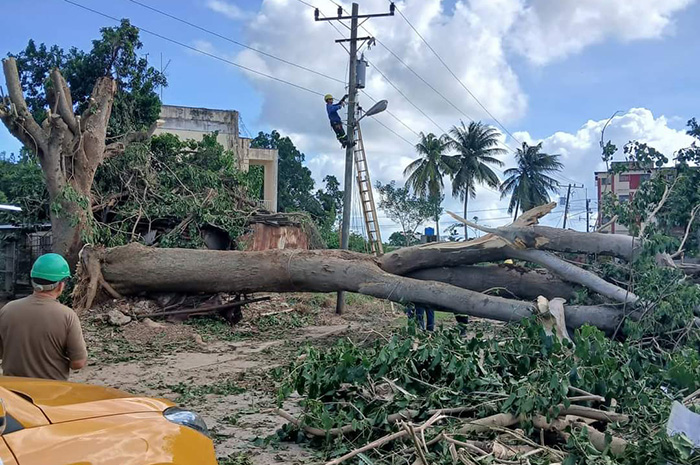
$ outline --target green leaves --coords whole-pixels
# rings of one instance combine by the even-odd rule
[[[303,403],[306,424],[326,429],[351,424],[356,426],[355,433],[340,438],[318,439],[332,457],[341,448],[351,449],[396,430],[388,421],[389,415],[410,410],[418,413],[411,420],[418,423],[430,417],[432,409],[468,407],[465,418],[451,418],[441,424],[448,433],[468,418],[480,418],[499,412],[507,412],[527,418],[539,414],[551,418],[570,405],[569,385],[607,398],[607,407],[629,415],[635,420],[625,425],[609,424],[605,431],[608,442],[615,435],[631,440],[630,452],[623,458],[614,458],[609,451],[600,452],[590,443],[586,429],[572,431],[567,443],[548,443],[569,452],[565,464],[624,465],[655,463],[657,458],[681,461],[684,452],[682,441],[675,444],[660,433],[667,419],[672,398],[680,398],[693,387],[692,381],[700,379],[699,360],[692,347],[682,347],[674,354],[661,353],[634,344],[612,341],[594,327],[582,327],[574,333],[575,349],[545,335],[535,319],[501,329],[497,338],[486,337],[480,330],[477,337],[462,340],[455,329],[421,332],[410,326],[385,339],[363,347],[344,339],[326,350],[306,349],[304,358],[288,368],[288,375],[280,391],[281,400],[295,389],[307,398]],[[387,463],[384,458],[406,446],[399,443],[390,445],[379,454],[367,452],[366,458],[375,463]],[[430,449],[432,464],[450,464],[452,459],[437,446]],[[539,442],[539,435],[525,424],[521,426],[534,442]],[[549,463],[531,458],[531,463]]]

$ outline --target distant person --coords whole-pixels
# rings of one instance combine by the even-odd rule
[[[433,309],[420,303],[412,303],[406,307],[405,311],[409,319],[415,319],[418,326],[423,330],[434,331],[435,323],[435,313]]]
[[[435,311],[432,307],[417,303],[413,303],[406,306],[405,311],[409,319],[415,319],[418,326],[423,330],[434,331],[435,325]],[[467,331],[466,328],[469,320],[467,315],[461,315],[455,314],[455,319],[460,330],[460,335],[465,336]]]
[[[6,304],[0,311],[0,353],[4,375],[60,380],[67,380],[71,369],[78,370],[85,366],[87,359],[87,352],[79,320],[74,311],[57,300],[67,286],[65,282],[70,276],[69,265],[61,255],[51,253],[40,256],[35,262],[30,273],[34,293],[29,296]]]
[[[340,101],[336,104],[333,103],[334,99],[331,94],[326,94],[324,98],[327,112],[330,122],[330,124],[335,133],[338,140],[343,148],[347,147],[348,141],[341,118],[338,112],[345,104],[346,95],[342,97]]]

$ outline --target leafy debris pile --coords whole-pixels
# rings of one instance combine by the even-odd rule
[[[699,463],[686,436],[667,437],[665,426],[674,399],[699,412],[700,364],[697,334],[672,353],[635,343],[610,340],[594,327],[584,327],[576,331],[572,343],[549,335],[535,319],[502,328],[497,338],[486,336],[483,326],[469,339],[463,339],[455,329],[424,333],[410,325],[387,339],[379,339],[365,348],[345,339],[325,351],[309,347],[282,377],[279,402],[296,391],[303,396],[303,415],[298,419],[281,410],[276,411],[290,421],[279,433],[286,439],[310,443],[320,448],[330,462],[432,464],[521,463],[608,464]]]

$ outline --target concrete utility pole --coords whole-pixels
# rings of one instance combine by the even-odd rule
[[[581,188],[585,187],[583,185],[579,186],[575,184],[569,184],[567,190],[567,194],[566,198],[564,215],[563,224],[563,229],[566,229],[567,219],[569,209],[571,189],[574,188]]]
[[[587,223],[586,228],[586,232],[590,232],[590,211],[591,213],[590,206],[590,199],[588,198],[586,198],[586,217]]]
[[[385,16],[393,16],[395,7],[391,2],[389,13],[377,14],[359,15],[359,7],[358,3],[352,3],[351,16],[343,16],[343,8],[338,6],[338,17],[325,17],[321,18],[319,9],[315,9],[315,21],[322,21],[351,19],[350,29],[351,33],[350,39],[338,39],[335,43],[350,42],[349,59],[348,95],[347,138],[348,143],[346,149],[345,164],[343,210],[341,233],[341,249],[347,250],[349,246],[353,176],[353,165],[355,125],[357,94],[357,41],[371,40],[373,37],[364,37],[358,38],[358,19]],[[338,292],[336,314],[342,314],[344,307],[344,292]]]

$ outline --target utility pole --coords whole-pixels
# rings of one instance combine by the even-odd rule
[[[585,187],[583,185],[579,186],[575,184],[569,184],[567,189],[567,193],[565,205],[563,224],[563,229],[566,229],[567,219],[569,209],[570,201],[570,196],[572,188],[581,188]]]
[[[344,190],[343,203],[343,213],[341,233],[341,249],[348,250],[349,242],[351,215],[354,155],[354,141],[357,92],[357,43],[361,40],[372,40],[372,37],[364,37],[358,38],[358,19],[394,15],[395,5],[390,3],[390,13],[359,15],[359,7],[358,3],[352,3],[351,16],[343,16],[343,8],[339,5],[337,17],[325,17],[321,18],[319,9],[315,9],[315,21],[321,21],[342,20],[351,19],[350,33],[350,39],[338,39],[335,43],[350,42],[349,59],[348,95],[347,132],[347,144],[345,158]],[[337,296],[336,314],[342,314],[344,307],[344,292],[340,291]]]
[[[563,223],[563,229],[566,229],[567,219],[569,207],[571,188],[572,190],[572,186],[573,185],[569,184],[567,190],[567,194],[566,198],[564,214]]]
[[[590,211],[591,213],[590,206],[590,199],[588,198],[587,191],[587,187],[585,191],[586,195],[586,222],[587,220],[586,227],[586,232],[590,232]]]

